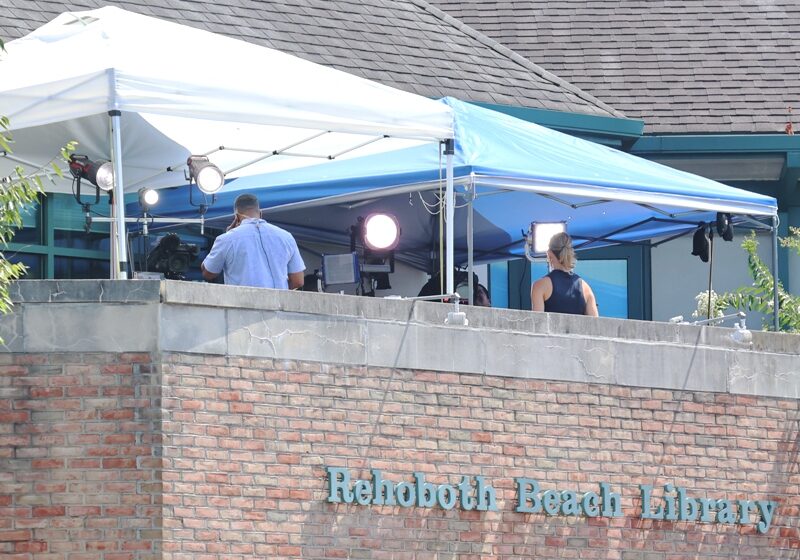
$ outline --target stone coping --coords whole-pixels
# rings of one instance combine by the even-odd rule
[[[800,398],[800,335],[753,332],[753,342],[745,346],[732,340],[733,329],[483,308],[462,307],[469,321],[469,326],[444,325],[453,305],[427,302],[247,288],[187,282],[131,281],[21,281],[11,290],[17,303],[14,313],[0,318],[1,350],[10,353],[123,352],[176,353],[314,362],[328,365],[408,369],[564,381]]]
[[[112,303],[139,304],[150,303],[302,313],[383,321],[411,321],[418,324],[444,325],[448,312],[453,311],[454,305],[400,299],[372,298],[334,294],[237,287],[195,282],[144,280],[23,280],[12,285],[10,295],[15,303],[35,304],[42,303]],[[733,328],[684,325],[658,322],[531,312],[527,311],[460,306],[467,315],[470,329],[485,329],[524,333],[583,336],[652,342],[742,348],[731,337]],[[800,355],[800,335],[752,330],[753,340],[748,349]]]

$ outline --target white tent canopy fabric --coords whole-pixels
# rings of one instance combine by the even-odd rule
[[[109,7],[83,12],[65,13],[30,34],[7,44],[7,54],[1,58],[0,113],[9,117],[15,140],[14,157],[34,163],[49,159],[65,141],[78,140],[80,153],[109,160],[107,111],[118,110],[123,113],[123,169],[127,191],[143,186],[174,186],[182,177],[165,169],[180,167],[188,155],[218,151],[211,157],[224,171],[295,144],[295,150],[315,157],[306,158],[274,156],[258,165],[245,167],[233,176],[298,166],[343,152],[372,140],[381,140],[352,152],[357,155],[409,146],[409,139],[428,141],[452,138],[452,113],[436,102],[266,48],[205,31]],[[64,185],[53,185],[52,190],[68,190]],[[300,141],[322,134],[309,144]],[[0,175],[9,167],[0,165]]]
[[[14,154],[0,154],[0,178],[10,175],[18,163],[34,169],[45,167],[62,146],[73,139],[79,143],[77,153],[114,162],[117,189],[132,193],[142,187],[173,186],[185,181],[185,166],[188,155],[206,155],[230,177],[300,167],[326,160],[358,156],[453,138],[452,110],[440,103],[260,46],[112,7],[64,14],[26,36],[7,44],[7,54],[0,57],[0,114],[10,117]],[[50,176],[47,191],[70,192],[71,181]],[[124,232],[122,197],[117,197],[117,228]],[[116,245],[125,257],[124,236],[118,236]]]

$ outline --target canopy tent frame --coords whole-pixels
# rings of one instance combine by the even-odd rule
[[[446,182],[445,201],[444,201],[446,236],[445,244],[447,253],[446,256],[446,293],[453,294],[455,290],[454,281],[454,256],[455,252],[454,243],[455,202],[456,198],[454,189],[453,170],[453,157],[455,153],[454,139],[450,139],[445,142],[444,151],[446,158]]]
[[[701,222],[693,222],[682,220],[679,221],[653,217],[636,223],[621,230],[616,230],[600,237],[573,236],[573,239],[582,240],[587,242],[576,246],[576,250],[580,250],[590,243],[601,242],[607,242],[613,245],[624,245],[658,247],[663,244],[693,233],[691,229],[666,237],[655,242],[646,241],[624,240],[614,239],[610,236],[645,224],[655,222],[684,224],[688,226],[700,227]],[[500,251],[525,242],[524,232],[521,237],[509,243],[494,248],[478,251],[478,255],[486,255],[499,254]],[[748,220],[748,223],[752,223],[757,231],[773,232],[773,227],[753,220]],[[505,256],[517,258],[520,256],[513,253],[506,253]],[[742,224],[746,221],[742,219]],[[755,226],[756,222],[760,226]]]
[[[124,196],[114,196],[114,203],[112,207],[111,236],[113,249],[110,254],[111,279],[127,279],[129,258],[127,240]],[[445,179],[447,184],[444,206],[447,214],[447,224],[445,240],[447,264],[447,294],[454,294],[454,213],[456,204],[455,199],[452,158],[454,153],[453,140],[449,139],[443,142],[447,156],[447,163]],[[275,150],[262,157],[225,171],[224,175],[242,169],[276,155],[303,157],[318,157],[322,159],[333,160],[340,156],[391,136],[385,135],[371,138],[345,150],[326,156],[314,156],[307,154],[294,154],[284,151],[321,136],[332,131],[325,131],[280,150]],[[109,111],[110,121],[110,150],[115,176],[115,191],[124,192],[124,183],[121,158],[117,155],[122,153],[120,122],[121,111]],[[205,154],[207,156],[226,149],[258,154],[259,150],[228,148],[222,146]],[[193,218],[182,219],[174,218],[176,223],[197,223],[197,219]],[[166,171],[174,171],[182,166],[178,165],[169,167]]]
[[[421,143],[437,143],[453,138],[453,111],[437,102],[258,45],[108,6],[93,10],[65,13],[29,34],[6,45],[7,58],[3,60],[4,80],[0,88],[0,102],[11,121],[17,157],[28,162],[46,159],[51,151],[74,139],[95,158],[110,159],[115,175],[112,210],[111,278],[128,278],[128,258],[124,193],[140,186],[158,188],[176,185],[171,172],[182,168],[189,154],[226,151],[237,139],[254,153],[275,143],[280,149],[261,150],[259,160],[235,154],[219,158],[219,167],[233,173],[276,155],[298,156],[314,162],[336,159],[361,148],[372,154],[381,150],[367,147],[387,138],[386,151]],[[315,147],[325,154],[289,152],[293,148],[326,134]],[[83,63],[52,66],[52,60],[65,51]],[[48,191],[69,192],[69,181],[58,178]],[[225,73],[225,81],[209,84],[204,76],[216,71]],[[252,75],[253,64],[270,68],[270,73]],[[6,175],[11,167],[0,158],[0,176]],[[287,166],[283,161],[269,169],[299,167],[309,161]]]
[[[693,214],[701,213],[701,210],[690,210],[683,212],[667,212],[661,209],[649,204],[637,203],[637,205],[642,207],[653,211],[662,215],[667,216],[671,218],[677,218]]]
[[[240,147],[221,146],[201,154],[207,157],[216,153],[224,151],[230,151],[261,154],[263,156],[232,167],[228,167],[222,171],[226,175],[254,165],[272,157],[279,156],[307,158],[311,158],[331,161],[349,153],[384,139],[393,138],[389,135],[382,135],[374,137],[347,148],[336,153],[325,155],[309,153],[293,153],[288,150],[312,141],[332,132],[333,131],[322,131],[285,147],[272,150],[268,150]],[[186,167],[186,162],[180,162],[167,168],[166,171],[174,171]],[[146,178],[134,184],[134,186],[144,183]]]
[[[693,208],[680,212],[670,211],[652,204],[629,201],[659,214],[664,217],[652,216],[638,222],[612,230],[599,236],[573,236],[577,240],[584,241],[575,247],[579,250],[597,242],[619,245],[632,245],[656,247],[662,244],[687,235],[702,224],[684,217],[710,210]],[[390,186],[354,194],[338,195],[272,207],[264,210],[264,214],[277,214],[284,211],[334,204],[357,203],[393,195],[417,192],[429,192],[439,188],[441,181],[436,180],[404,185]],[[478,190],[485,176],[473,173],[466,177],[454,178],[453,186],[465,187],[463,191],[445,195],[464,198],[468,206],[467,219],[467,263],[469,283],[472,284],[475,254],[473,235],[473,202],[478,198],[516,190],[532,191],[531,187],[521,188],[505,183],[503,187],[497,187],[497,182],[491,181],[492,191],[478,194]],[[685,225],[687,229],[654,242],[618,239],[613,236],[630,231],[649,223],[659,223]],[[570,202],[550,192],[533,192],[537,195],[572,208],[576,208],[621,201],[616,199],[603,196],[582,202]],[[758,215],[736,214],[737,223],[750,223],[755,229],[772,232],[772,246],[777,251],[777,227],[760,222]],[[524,242],[524,231],[521,238],[506,244],[490,249],[478,251],[477,255],[495,255],[504,250]],[[452,261],[448,261],[448,269],[455,269],[455,244],[450,239],[451,231],[448,227],[448,247],[452,247]],[[774,298],[777,311],[777,258],[773,258]],[[777,329],[778,313],[774,312],[774,323]],[[556,183],[552,182],[544,188],[551,189]],[[506,256],[513,257],[519,256],[509,252]],[[688,205],[690,201],[684,198],[683,203]],[[452,224],[452,216],[445,219]],[[762,214],[761,218],[774,219]],[[702,205],[709,206],[707,199]],[[451,207],[457,206],[454,200]],[[447,293],[454,291],[448,288]]]
[[[111,159],[114,171],[114,203],[112,207],[115,220],[111,229],[112,244],[115,248],[111,255],[112,262],[110,267],[112,279],[128,279],[128,251],[125,221],[124,182],[122,159],[121,112],[117,109],[108,112],[110,119],[110,149]]]
[[[264,157],[258,158],[245,163],[237,167],[227,169],[223,173],[228,174],[253,165],[271,157],[282,154],[284,151],[313,140],[331,132],[329,131],[321,131],[290,145],[284,148],[267,152],[263,150],[259,150],[244,148],[227,148],[223,145],[211,150],[206,151],[199,155],[207,157],[225,149],[246,153],[256,153],[265,154]],[[166,172],[173,172],[187,167],[187,162],[181,161],[166,167]],[[157,174],[141,179],[132,185],[133,188],[146,183],[153,178],[161,174],[160,170]]]
[[[535,222],[567,221],[571,236],[587,239],[583,247],[612,243],[621,244],[661,238],[695,228],[700,221],[713,222],[719,212],[738,215],[771,216],[778,212],[775,199],[735,188],[505,115],[448,98],[440,101],[454,110],[456,141],[433,153],[427,146],[336,162],[325,168],[282,172],[239,178],[226,187],[219,200],[229,205],[239,192],[256,192],[269,219],[281,221],[289,226],[313,227],[323,220],[345,228],[354,218],[353,204],[368,205],[376,211],[394,210],[415,225],[399,250],[439,237],[439,266],[454,270],[456,258],[462,259],[465,244],[475,250],[501,246],[514,247],[517,227]],[[413,209],[406,205],[402,194],[437,189],[439,195],[432,207],[422,198],[423,205]],[[186,215],[187,209],[172,195],[167,196],[174,216]],[[439,224],[426,220],[424,212],[438,211]],[[456,205],[456,197],[471,197],[467,204]],[[453,169],[452,178],[443,178],[442,168]],[[451,232],[454,225],[458,227],[458,247]],[[446,236],[449,246],[445,249],[442,242]],[[219,204],[213,214],[222,214]],[[472,198],[480,187],[480,197]],[[483,261],[493,258],[483,253]]]
[[[575,246],[576,251],[595,242],[606,242],[617,245],[639,245],[656,247],[662,244],[685,236],[692,233],[691,229],[678,233],[655,242],[635,241],[614,239],[613,236],[626,231],[630,231],[645,224],[655,222],[668,223],[699,227],[706,223],[677,219],[677,217],[699,212],[695,210],[677,213],[671,213],[650,205],[635,203],[638,205],[670,217],[670,219],[650,217],[635,223],[612,231],[599,237],[573,236],[574,238],[585,242]],[[779,313],[778,270],[778,230],[779,220],[777,216],[767,216],[772,223],[767,225],[754,216],[745,215],[734,217],[739,219],[741,223],[749,223],[756,229],[770,232],[771,236],[772,260],[771,267],[773,286],[773,327],[776,332],[780,329]],[[469,293],[473,294],[473,266],[474,256],[473,251],[472,228],[473,204],[478,193],[473,174],[471,178],[471,194],[468,198],[467,270],[469,281]],[[609,202],[609,200],[601,199],[594,201],[588,201],[582,205],[573,204],[545,193],[536,193],[542,196],[573,208],[594,204]],[[498,251],[525,242],[524,234],[522,238],[500,247],[483,251],[484,254],[494,254]]]
[[[697,211],[723,212],[740,214],[765,215],[763,207],[741,201],[735,203],[719,201],[715,204],[712,198],[699,196],[693,197],[672,194],[664,195],[655,192],[633,191],[623,191],[619,189],[600,187],[593,185],[577,183],[527,178],[475,174],[477,183],[485,187],[498,187],[513,191],[524,191],[539,194],[562,194],[586,198],[590,198],[600,190],[604,195],[593,202],[630,202],[643,207],[669,215],[666,210],[648,207],[659,203],[690,208],[692,212]],[[641,202],[638,198],[647,198],[652,200],[647,203]]]

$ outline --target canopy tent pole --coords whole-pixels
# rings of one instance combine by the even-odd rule
[[[712,318],[712,299],[711,295],[712,289],[713,267],[714,253],[714,233],[713,228],[710,227],[708,236],[710,241],[709,254],[709,273],[708,280],[707,303],[707,317],[710,321]]]
[[[111,220],[109,224],[110,245],[109,258],[109,275],[110,279],[117,279],[118,264],[116,236],[117,228],[115,217],[114,198],[113,190],[109,193],[111,197],[109,208],[109,219]]]
[[[453,294],[455,289],[454,282],[454,233],[455,199],[453,177],[453,169],[454,139],[446,139],[445,144],[446,166],[446,185],[445,202],[446,213],[445,218],[446,224],[446,259],[447,277],[446,294]]]
[[[116,235],[113,241],[116,248],[116,262],[112,262],[111,277],[117,279],[128,279],[128,260],[126,238],[124,188],[122,168],[121,123],[121,113],[118,109],[109,111],[111,130],[111,154],[114,177],[114,211]]]
[[[780,330],[779,315],[778,272],[778,229],[779,223],[778,216],[776,215],[772,217],[772,238],[773,292],[773,309],[774,329],[776,332]]]
[[[475,197],[475,183],[473,177],[470,182],[469,186],[468,201],[467,227],[468,277],[468,282],[469,304],[475,306],[474,295],[474,285],[473,254],[474,246],[473,242],[474,226],[473,204]]]

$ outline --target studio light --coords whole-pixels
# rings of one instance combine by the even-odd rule
[[[207,156],[190,156],[187,160],[187,164],[189,171],[190,180],[193,180],[201,191],[206,194],[214,194],[220,190],[224,184],[224,174],[218,167],[210,162]]]
[[[110,161],[100,160],[94,161],[83,155],[73,155],[70,158],[69,166],[71,174],[77,179],[84,179],[88,180],[94,185],[104,191],[111,191],[114,187],[114,179],[113,166]]]
[[[152,207],[158,203],[159,198],[159,194],[157,190],[150,188],[145,187],[138,191],[139,204],[143,212],[148,213]]]
[[[733,241],[732,215],[728,213],[717,213],[716,218],[716,225],[717,233],[726,241]]]
[[[699,257],[703,263],[709,261],[710,244],[709,239],[706,233],[706,224],[702,222],[693,235],[693,245],[691,254]]]
[[[547,223],[534,223],[533,226],[534,250],[535,253],[546,253],[549,248],[550,241],[555,235],[566,231],[566,224],[563,222]]]
[[[525,240],[525,254],[529,261],[533,261],[536,255],[544,255],[548,251],[550,241],[554,235],[561,233],[566,231],[566,222],[532,222]]]
[[[397,219],[392,215],[380,213],[368,215],[364,221],[362,231],[362,238],[365,246],[375,252],[384,252],[393,250],[398,245],[401,231]]]
[[[365,217],[358,217],[357,223],[350,227],[350,249],[358,258],[362,294],[374,296],[376,290],[384,290],[391,289],[389,275],[395,271],[395,261],[394,250],[397,246],[402,232],[397,219],[392,215],[384,213],[373,213]],[[369,288],[364,288],[364,280],[369,281]]]
[[[322,255],[321,279],[324,286],[343,284],[355,284],[359,282],[360,278],[360,267],[357,253],[353,253]]]

